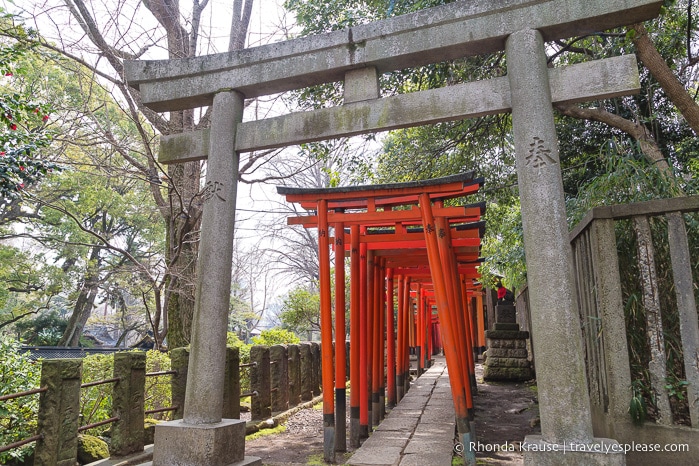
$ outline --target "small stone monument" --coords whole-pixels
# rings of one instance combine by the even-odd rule
[[[527,341],[530,332],[520,330],[519,325],[516,321],[516,309],[514,304],[510,302],[502,302],[495,306],[495,318],[494,329],[486,331],[487,344],[488,348],[485,354],[484,371],[484,381],[525,381],[533,378],[533,372],[528,358]]]

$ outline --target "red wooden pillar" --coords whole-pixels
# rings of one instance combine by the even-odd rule
[[[403,392],[404,394],[409,390],[410,370],[410,352],[413,345],[414,325],[413,306],[412,306],[410,297],[411,281],[410,277],[405,277],[404,294],[405,319],[404,332],[404,341],[405,343],[403,351],[403,372],[404,376],[403,381]]]
[[[336,404],[335,445],[335,451],[345,452],[347,448],[346,441],[346,335],[345,309],[346,305],[345,294],[345,258],[344,235],[344,226],[343,222],[337,222],[334,227],[335,233],[335,357],[335,400]]]
[[[382,281],[383,277],[381,272],[380,261],[379,257],[374,257],[373,294],[373,313],[372,317],[373,327],[372,366],[372,426],[378,426],[380,422],[382,410],[380,406],[380,392],[382,384],[382,380],[381,375],[383,363],[381,350],[383,341],[381,333],[381,296],[383,293]]]
[[[476,296],[476,302],[477,324],[477,338],[476,343],[478,347],[478,352],[480,355],[485,348],[485,319],[483,303],[483,292],[479,290]]]
[[[460,343],[458,347],[458,355],[461,366],[460,374],[465,388],[467,406],[471,415],[472,402],[469,354],[472,354],[469,348],[469,337],[463,313],[463,305],[461,301],[461,288],[455,256],[452,249],[450,232],[448,223],[444,217],[437,217],[434,222],[438,232],[437,237],[440,258],[443,269],[450,308],[454,317],[456,342]]]
[[[357,449],[360,445],[360,394],[361,390],[360,371],[363,366],[360,360],[361,337],[360,302],[361,291],[359,240],[359,225],[351,225],[350,271],[350,365],[350,405],[350,446]]]
[[[463,383],[462,367],[459,361],[458,346],[456,339],[457,335],[454,323],[449,311],[449,305],[448,292],[445,286],[444,271],[441,266],[438,241],[430,199],[428,194],[424,193],[420,195],[419,202],[422,216],[429,262],[434,285],[439,317],[444,329],[444,344],[446,361],[449,368],[450,382],[458,430],[462,438],[462,443],[468,451],[464,451],[467,461],[475,462],[475,452],[468,450],[472,438],[466,394],[466,390]],[[453,376],[452,371],[457,371]]]
[[[369,311],[367,306],[368,284],[368,274],[369,270],[366,243],[361,243],[359,248],[360,254],[360,369],[360,382],[356,389],[360,394],[360,438],[367,438],[369,434],[369,370],[369,331],[368,319]]]
[[[324,440],[324,458],[326,462],[334,462],[335,454],[335,423],[333,390],[334,386],[332,334],[332,303],[331,292],[328,221],[327,200],[319,200],[318,205],[318,226],[320,298],[321,312],[320,316],[321,324],[322,370],[323,402]]]
[[[418,293],[417,320],[417,347],[418,377],[421,376],[425,369],[425,363],[424,365],[425,357],[424,343],[425,337],[425,303],[424,288],[419,284]]]
[[[386,297],[386,301],[387,351],[387,389],[388,405],[391,409],[396,405],[397,401],[396,382],[396,360],[395,349],[396,345],[394,313],[394,272],[391,267],[387,271]]]
[[[404,336],[404,330],[407,313],[405,308],[404,291],[405,282],[402,275],[398,275],[396,279],[398,283],[397,298],[398,298],[397,309],[397,320],[396,357],[396,376],[395,381],[396,399],[396,403],[402,399],[404,393],[403,388],[404,367],[403,363],[404,359],[403,353],[408,350]]]
[[[433,337],[434,335],[433,330],[432,307],[432,301],[430,300],[427,307],[427,335],[427,350],[426,354],[427,358],[427,366],[431,367],[432,362],[433,350]]]
[[[375,275],[376,271],[374,265],[375,259],[373,251],[369,250],[367,252],[367,364],[368,380],[367,389],[369,417],[368,419],[370,432],[372,427],[378,425],[375,422],[373,395],[375,389],[374,384],[376,379],[374,371],[375,341],[375,332],[376,328],[375,321],[375,303],[374,299],[375,289]]]
[[[472,292],[468,288],[465,278],[462,277],[462,298],[464,305],[464,313],[465,319],[468,325],[469,341],[470,345],[468,349],[471,367],[470,368],[470,381],[472,392],[473,394],[477,393],[477,384],[475,374],[475,363],[477,359],[477,319],[475,311],[474,301],[472,298]]]
[[[380,420],[383,420],[385,416],[386,392],[386,366],[384,361],[386,360],[386,304],[386,275],[387,271],[385,265],[386,259],[381,257],[378,264],[379,278],[378,283],[379,287],[377,291],[379,306],[379,336],[378,340],[379,346],[379,400],[379,410]]]

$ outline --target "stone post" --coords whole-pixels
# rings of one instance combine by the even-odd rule
[[[82,360],[64,359],[43,360],[40,386],[49,389],[40,394],[37,432],[44,436],[36,442],[34,464],[38,466],[74,466],[77,461],[77,440],[80,410],[80,393]]]
[[[574,443],[589,444],[593,441],[590,405],[583,356],[582,338],[577,308],[573,271],[572,251],[569,241],[564,195],[544,44],[541,34],[534,30],[521,30],[508,37],[506,44],[508,75],[512,98],[513,130],[527,265],[529,290],[537,367],[542,436],[527,436],[525,443],[541,450],[549,447],[561,447],[561,451],[524,451],[525,464],[624,464],[624,455],[585,454],[584,458],[570,452],[565,456],[562,445]]]
[[[270,347],[259,345],[251,346],[250,355],[250,362],[254,364],[250,369],[250,382],[251,390],[256,394],[251,397],[251,419],[256,420],[265,420],[270,418],[272,414],[271,403],[270,356]]]
[[[289,407],[293,407],[301,403],[301,371],[300,350],[299,345],[288,345],[289,371]]]
[[[301,400],[304,401],[310,401],[313,397],[313,369],[314,371],[311,350],[311,343],[302,343],[299,345],[300,355],[300,366]]]
[[[124,456],[132,453],[144,451],[144,402],[146,363],[146,352],[123,352],[114,354],[114,366],[113,370],[114,378],[121,379],[114,386],[113,390],[112,407],[113,416],[120,418],[112,426],[112,440],[110,448],[110,453],[115,456]]]
[[[239,348],[235,347],[227,347],[226,354],[226,359],[224,383],[223,418],[234,419],[240,419],[240,395],[241,391],[240,384],[240,365]]]
[[[244,97],[241,93],[230,90],[220,90],[213,97],[206,182],[201,197],[203,208],[195,296],[195,305],[183,419],[160,424],[156,427],[153,466],[192,465],[221,466],[244,460],[245,421],[222,419],[226,350],[226,334],[228,319],[239,157],[235,150],[237,124],[243,120]]]
[[[172,405],[179,407],[173,414],[173,419],[177,420],[182,419],[184,410],[185,400],[186,384],[188,372],[189,352],[188,348],[180,347],[182,348],[176,348],[170,351],[171,367],[177,373],[172,375],[171,383]]]
[[[289,408],[289,379],[288,354],[287,347],[283,345],[275,345],[270,347],[270,364],[271,390],[271,407],[272,413],[277,413],[285,411]]]
[[[227,318],[230,298],[231,266],[233,243],[238,170],[238,157],[234,150],[237,123],[242,120],[243,96],[235,91],[218,93],[214,98],[207,177],[203,198],[204,204],[198,262],[198,273],[190,355],[190,374],[188,378],[184,419],[187,424],[214,424],[221,421],[223,397],[223,379],[225,364]]]
[[[321,345],[316,342],[312,342],[311,345],[312,369],[312,387],[313,395],[316,396],[320,395],[322,391],[322,368]]]

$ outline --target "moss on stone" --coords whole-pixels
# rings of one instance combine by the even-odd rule
[[[110,455],[107,443],[97,437],[91,435],[81,434],[78,437],[78,459],[81,464],[88,464],[103,459],[108,458]]]
[[[146,418],[144,421],[144,444],[147,445],[153,444],[154,442],[155,427],[159,422],[158,420],[150,418]]]

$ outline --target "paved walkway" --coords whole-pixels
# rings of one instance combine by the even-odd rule
[[[355,466],[380,466],[384,465],[417,466],[451,466],[455,435],[455,417],[445,358],[437,356],[434,361],[433,366],[413,383],[405,396],[346,463]]]

